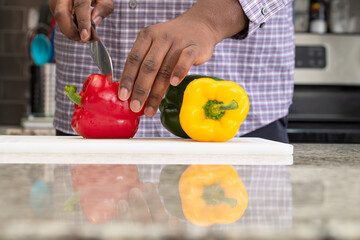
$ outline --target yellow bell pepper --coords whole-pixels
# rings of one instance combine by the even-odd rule
[[[187,220],[195,225],[204,226],[209,226],[216,223],[221,224],[229,224],[234,222],[240,218],[244,213],[248,204],[248,195],[246,190],[234,167],[227,165],[190,165],[184,172],[180,178],[179,185],[179,191],[184,215]]]
[[[209,78],[200,78],[191,82],[185,89],[182,105],[179,116],[181,126],[188,136],[193,139],[199,141],[203,141],[224,142],[234,137],[238,131],[241,123],[245,120],[249,110],[249,100],[243,88],[237,84],[231,81],[219,81]]]

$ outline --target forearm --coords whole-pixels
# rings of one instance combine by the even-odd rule
[[[242,8],[238,0],[198,0],[183,16],[185,17],[191,15],[192,18],[205,24],[213,31],[217,43],[221,41],[226,38],[230,37],[236,34],[241,31],[248,26],[249,21]]]

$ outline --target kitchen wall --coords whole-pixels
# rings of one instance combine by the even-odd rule
[[[27,111],[30,98],[30,75],[29,68],[32,62],[28,52],[28,32],[29,14],[32,8],[38,10],[45,0],[0,0],[0,125],[19,125],[22,117]]]

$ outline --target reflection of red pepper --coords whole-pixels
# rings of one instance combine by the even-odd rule
[[[65,211],[70,211],[74,210],[74,206],[79,200],[84,215],[87,220],[92,223],[102,223],[116,216],[118,211],[117,208],[117,204],[119,200],[127,200],[129,191],[131,188],[140,187],[137,170],[135,165],[74,165],[71,170],[72,179],[75,193],[65,204]]]
[[[137,131],[139,123],[139,117],[143,114],[143,110],[138,113],[131,112],[129,101],[122,101],[118,99],[118,83],[107,80],[105,76],[98,74],[93,74],[87,78],[83,85],[83,88],[79,95],[76,92],[76,87],[71,85],[66,85],[65,91],[68,96],[75,104],[75,111],[74,111],[71,125],[74,130],[80,135],[86,138],[130,138],[134,136]]]

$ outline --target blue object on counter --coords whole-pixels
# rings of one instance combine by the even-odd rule
[[[33,59],[37,65],[42,65],[49,62],[53,56],[53,49],[51,43],[47,37],[43,34],[38,34],[32,41],[30,49],[31,54]]]
[[[42,212],[48,207],[50,203],[51,195],[50,193],[51,191],[47,183],[43,182],[44,181],[36,180],[31,189],[30,196],[30,201],[32,209],[36,212]]]

